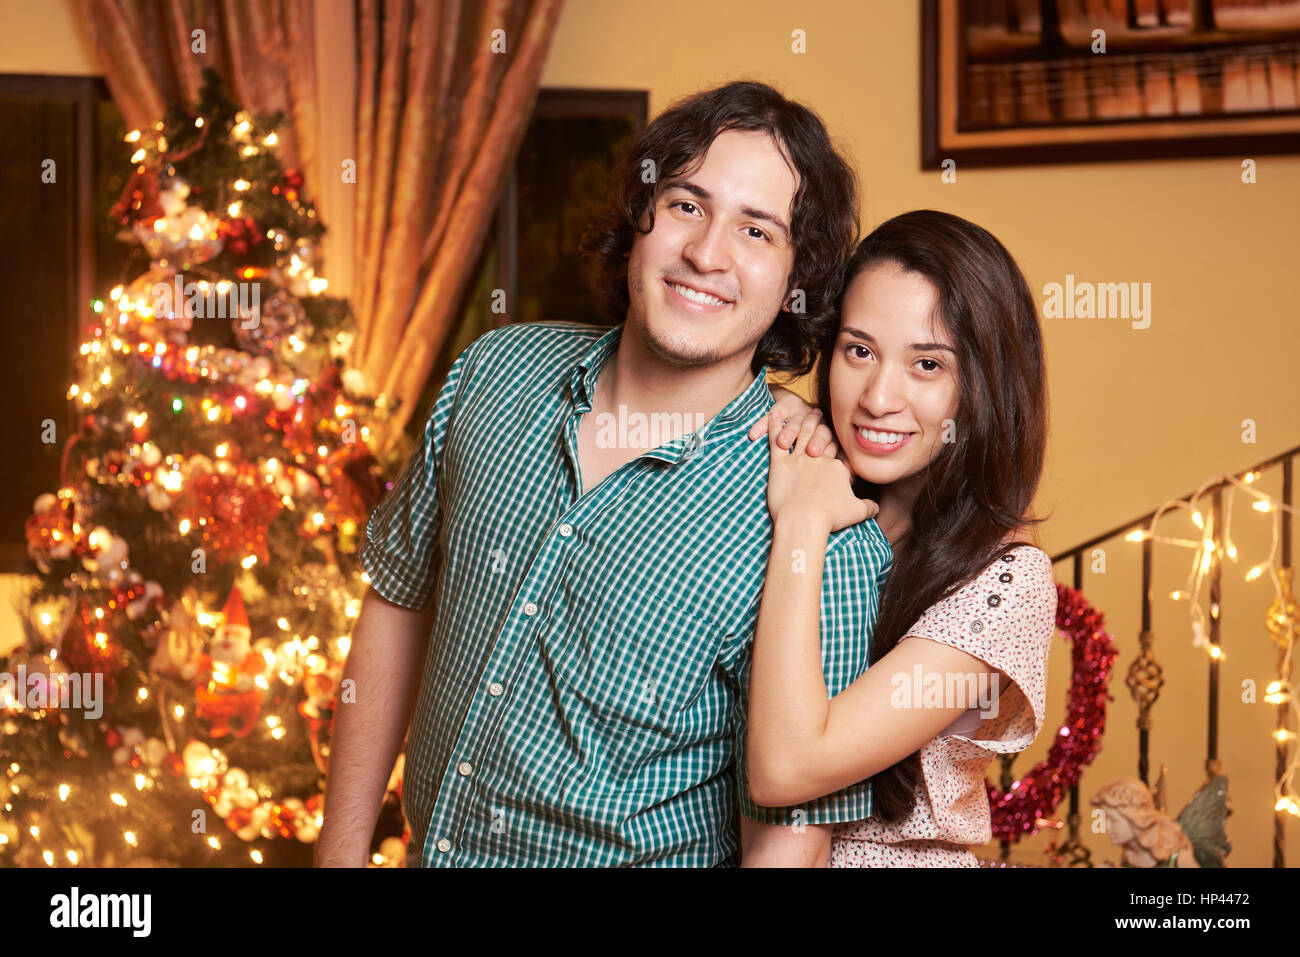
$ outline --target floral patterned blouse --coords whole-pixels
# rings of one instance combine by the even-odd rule
[[[1026,543],[990,565],[973,580],[927,610],[905,634],[948,644],[964,651],[998,670],[996,716],[982,717],[980,707],[971,708],[920,750],[923,779],[912,814],[900,823],[888,824],[872,818],[834,826],[829,867],[902,867],[979,866],[969,846],[986,844],[992,838],[990,808],[985,785],[985,771],[996,754],[1019,752],[1033,743],[1043,723],[1048,652],[1054,635],[1057,596],[1049,555]]]

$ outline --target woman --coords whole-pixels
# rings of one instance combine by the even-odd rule
[[[803,417],[790,455],[781,453],[779,415],[768,419],[771,464],[768,495],[774,535],[753,651],[747,747],[748,785],[757,804],[795,806],[871,777],[873,814],[863,822],[806,828],[787,861],[828,861],[830,866],[978,866],[970,848],[992,838],[984,772],[994,755],[1026,749],[1042,726],[1048,646],[1054,633],[1056,595],[1049,556],[1029,543],[1027,513],[1040,478],[1046,438],[1044,359],[1034,300],[1014,260],[992,235],[963,219],[935,211],[914,211],[887,221],[861,242],[849,264],[838,317],[823,345],[818,367],[819,407]],[[854,489],[879,502],[878,522],[895,552],[872,637],[872,666],[845,691],[828,701],[819,643],[821,573],[828,535],[875,513]],[[825,411],[840,447],[830,443],[821,455],[804,454]],[[802,549],[805,565],[789,560]]]

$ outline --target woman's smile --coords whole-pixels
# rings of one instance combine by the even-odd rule
[[[905,446],[915,433],[882,432],[860,428],[853,428],[854,435],[859,447],[870,454],[888,454],[899,450]]]

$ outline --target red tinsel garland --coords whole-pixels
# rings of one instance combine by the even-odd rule
[[[201,464],[194,467],[176,501],[178,513],[190,516],[199,516],[202,521],[195,521],[193,527],[216,562],[238,561],[251,554],[264,564],[269,560],[267,529],[283,508],[280,498],[259,479],[255,465],[241,462],[234,466],[230,474],[214,471]]]
[[[986,781],[990,801],[993,838],[1011,843],[1037,831],[1040,821],[1048,819],[1098,753],[1104,730],[1110,670],[1118,654],[1105,627],[1104,614],[1090,605],[1080,592],[1057,582],[1057,627],[1072,643],[1072,678],[1068,695],[1066,720],[1060,727],[1046,758],[1003,792]]]

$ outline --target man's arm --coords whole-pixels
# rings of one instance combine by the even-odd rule
[[[339,704],[334,727],[324,806],[325,819],[316,847],[315,866],[365,867],[383,796],[413,711],[424,655],[435,618],[435,609],[408,609],[387,601],[368,588],[353,634],[342,680],[354,682],[355,700]]]
[[[809,867],[824,868],[828,866],[832,825],[784,825],[764,823],[740,814],[741,868],[770,867]]]
[[[411,719],[422,674],[422,665],[436,617],[433,601],[441,508],[438,496],[439,466],[462,388],[471,377],[477,357],[504,328],[481,335],[455,359],[429,413],[423,439],[408,458],[390,492],[370,516],[359,559],[371,582],[355,627],[342,680],[353,681],[354,701],[337,706],[325,800],[325,821],[316,848],[317,866],[365,866],[385,789]]]

